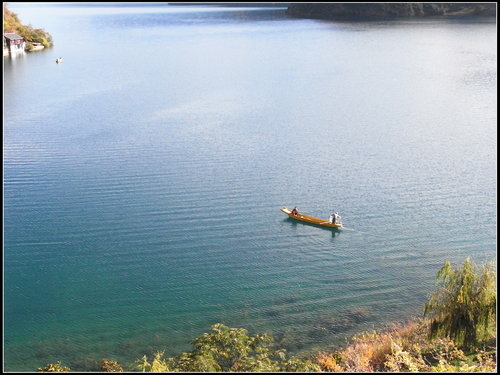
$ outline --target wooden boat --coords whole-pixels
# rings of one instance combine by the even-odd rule
[[[337,228],[343,228],[343,223],[341,222],[331,223],[327,220],[317,218],[299,213],[296,215],[292,215],[292,210],[286,207],[284,207],[280,209],[280,210],[291,218],[297,220],[317,225],[324,227]]]

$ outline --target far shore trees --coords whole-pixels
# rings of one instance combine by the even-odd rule
[[[53,44],[52,36],[47,32],[39,28],[35,28],[30,25],[26,26],[21,23],[17,15],[8,9],[7,4],[3,3],[3,27],[4,33],[15,33],[21,36],[26,41],[28,46],[31,45],[31,43],[40,43],[46,48],[51,47]],[[30,47],[28,47],[29,51]]]

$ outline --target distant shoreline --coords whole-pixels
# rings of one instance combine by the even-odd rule
[[[287,9],[290,5],[290,3],[202,3],[204,2],[198,3],[193,3],[190,2],[186,3],[168,3],[168,5],[175,6],[205,6],[226,7],[249,8],[256,8],[254,7],[263,8],[282,8]]]
[[[496,17],[496,3],[296,3],[289,6],[286,13],[291,17],[343,21],[365,21],[382,20],[415,19],[429,18],[438,19],[468,19],[490,17]]]

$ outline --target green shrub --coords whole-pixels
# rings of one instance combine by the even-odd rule
[[[216,324],[211,327],[211,332],[203,334],[193,341],[193,348],[191,352],[182,353],[176,357],[164,359],[163,352],[158,352],[150,364],[146,356],[137,361],[139,369],[145,372],[168,372],[172,371],[191,372],[276,372],[280,371],[295,372],[313,372],[320,371],[320,367],[316,364],[293,357],[287,358],[284,349],[273,350],[272,346],[273,338],[266,334],[257,334],[249,336],[247,330],[242,328],[230,328],[222,324]]]
[[[420,353],[415,354],[404,350],[401,346],[396,343],[397,342],[391,341],[391,353],[387,355],[385,365],[391,372],[419,372],[426,369],[427,367]]]
[[[157,352],[151,363],[147,361],[147,356],[144,356],[140,359],[136,361],[137,365],[137,368],[144,372],[168,372],[170,371],[165,359],[163,359],[164,352]]]
[[[487,340],[495,333],[496,301],[496,269],[492,263],[482,267],[481,272],[477,271],[477,267],[468,257],[461,266],[453,269],[447,261],[437,274],[436,284],[442,284],[442,288],[432,294],[424,307],[424,316],[431,317],[430,338],[441,337],[450,337],[456,343],[467,349],[475,347]]]

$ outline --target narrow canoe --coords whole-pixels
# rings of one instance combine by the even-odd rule
[[[299,213],[296,215],[292,215],[292,210],[286,207],[284,207],[280,209],[280,210],[291,218],[297,220],[325,227],[336,228],[342,228],[343,226],[342,222],[337,222],[333,224],[331,223],[327,220],[317,218]]]

